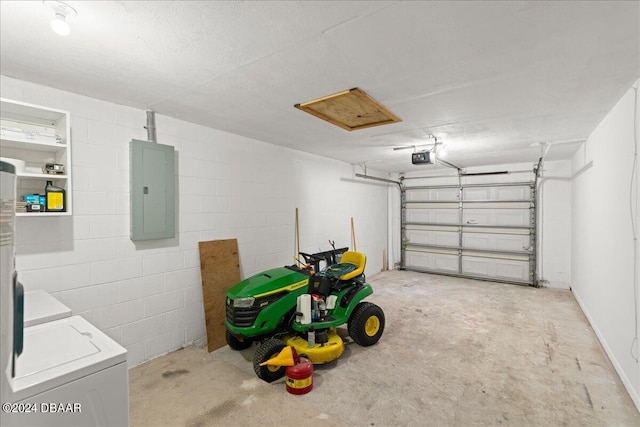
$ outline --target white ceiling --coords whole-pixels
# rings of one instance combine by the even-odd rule
[[[417,145],[425,149],[433,143],[425,137],[431,133],[445,144],[446,160],[462,167],[478,165],[536,161],[541,147],[530,147],[532,143],[553,142],[547,159],[567,159],[640,75],[640,3],[636,1],[611,2],[541,1],[509,2],[296,1],[288,2],[266,1],[67,1],[79,14],[69,21],[73,31],[66,38],[53,33],[48,25],[53,13],[39,1],[4,1],[0,1],[0,72],[5,75],[162,114],[273,143],[387,171],[411,171],[434,166],[411,166],[410,150],[393,151],[392,147]],[[292,105],[358,86],[402,118],[401,123],[348,132],[296,109]]]

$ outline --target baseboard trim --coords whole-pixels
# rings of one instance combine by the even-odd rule
[[[640,396],[633,387],[631,382],[625,374],[615,356],[615,355],[608,345],[603,335],[598,328],[589,312],[575,289],[571,290],[582,311],[585,315],[612,364],[636,407],[637,411],[640,412]]]

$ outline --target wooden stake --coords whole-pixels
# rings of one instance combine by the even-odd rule
[[[297,207],[295,210],[295,249],[294,258],[297,260],[299,256],[300,245],[299,228],[299,212]]]
[[[352,246],[354,251],[357,251],[356,243],[356,239],[354,222],[354,218],[352,216],[351,219],[351,226],[352,242]]]

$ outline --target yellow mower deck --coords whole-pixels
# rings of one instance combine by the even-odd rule
[[[328,342],[323,344],[316,343],[313,348],[309,348],[308,341],[301,337],[297,336],[285,336],[284,341],[286,345],[294,347],[299,355],[307,357],[313,364],[323,364],[337,359],[344,352],[344,345],[342,339],[336,332],[335,328],[331,328],[328,332]]]

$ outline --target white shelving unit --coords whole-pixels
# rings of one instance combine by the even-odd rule
[[[31,104],[0,98],[0,125],[4,128],[0,132],[0,157],[17,160],[19,165],[16,169],[17,185],[17,200],[21,201],[23,196],[27,194],[44,194],[46,181],[52,181],[54,185],[65,189],[66,195],[66,212],[18,212],[15,216],[26,217],[36,217],[67,216],[72,215],[72,178],[70,124],[70,116],[68,112]],[[62,164],[64,168],[64,174],[53,174],[43,173],[43,167],[48,163]],[[24,162],[24,168],[20,162]]]

